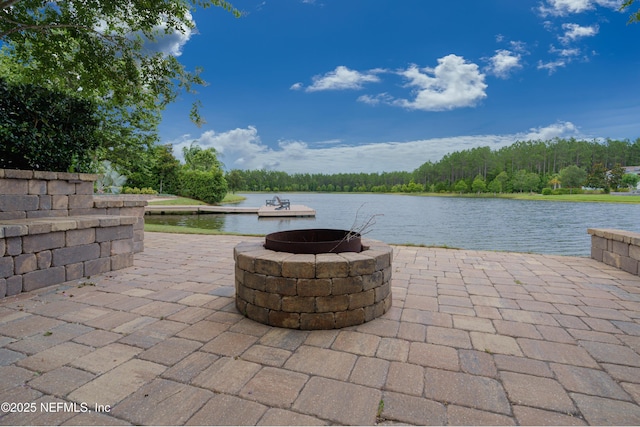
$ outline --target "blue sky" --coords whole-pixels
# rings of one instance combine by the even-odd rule
[[[182,147],[195,141],[200,147],[215,147],[227,169],[263,169],[315,173],[411,171],[427,161],[438,161],[447,153],[485,145],[497,150],[518,140],[564,138],[603,138],[636,140],[640,135],[640,24],[627,24],[629,13],[618,12],[619,0],[457,0],[418,0],[394,1],[372,0],[236,0],[230,2],[246,14],[238,19],[219,8],[194,11],[195,31],[166,38],[161,47],[176,56],[189,70],[201,65],[207,85],[195,96],[203,102],[202,114],[207,123],[198,129],[187,116],[194,97],[185,93],[165,111],[160,129],[161,143],[172,143],[179,159]]]

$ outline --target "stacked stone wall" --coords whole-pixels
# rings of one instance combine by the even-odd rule
[[[94,182],[99,175],[88,174],[14,170],[0,169],[0,298],[60,283],[131,266],[133,262],[133,254],[142,251],[144,247],[144,207],[147,201],[125,196],[103,198],[94,196]]]
[[[640,275],[640,233],[636,233],[624,230],[608,229],[588,229],[592,241],[591,248],[591,257],[596,260],[628,272],[635,275]]]
[[[278,252],[265,249],[262,242],[246,242],[239,245],[234,249],[236,288],[236,305],[239,311],[250,319],[272,326],[296,329],[332,329],[361,324],[384,314],[391,306],[391,281],[392,247],[370,239],[364,243],[366,249],[359,253],[348,252],[337,254],[330,253],[313,255]]]

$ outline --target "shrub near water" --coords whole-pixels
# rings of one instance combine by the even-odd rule
[[[216,169],[211,171],[192,170],[182,169],[179,177],[180,185],[180,196],[187,197],[203,201],[209,204],[219,203],[225,196],[228,190],[226,181],[223,176],[221,171]]]

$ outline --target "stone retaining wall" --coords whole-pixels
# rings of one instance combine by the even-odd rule
[[[392,248],[381,242],[363,239],[364,250],[360,253],[348,252],[337,254],[330,253],[313,255],[278,252],[265,249],[262,242],[243,242],[234,248],[236,288],[236,306],[241,313],[251,319],[267,325],[296,329],[332,329],[361,324],[384,314],[391,306],[391,280]]]
[[[623,270],[635,275],[640,275],[640,233],[614,229],[588,229],[588,232],[591,236],[592,241],[591,250],[591,257],[596,260]]]
[[[142,251],[144,247],[144,207],[147,201],[120,196],[94,197],[94,182],[99,175],[89,174],[0,169],[0,298],[63,282],[127,267],[133,265],[133,254]]]

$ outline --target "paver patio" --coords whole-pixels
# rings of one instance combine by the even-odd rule
[[[233,247],[240,242],[258,238],[235,236],[210,236],[145,233],[145,252],[136,255],[133,267],[0,300],[0,402],[9,402],[0,413],[1,425],[123,425],[130,424],[217,425],[433,424],[438,425],[640,425],[640,278],[588,258],[449,249],[395,246],[392,278],[393,308],[383,316],[365,324],[339,330],[307,331],[272,328],[242,317],[235,308]]]

